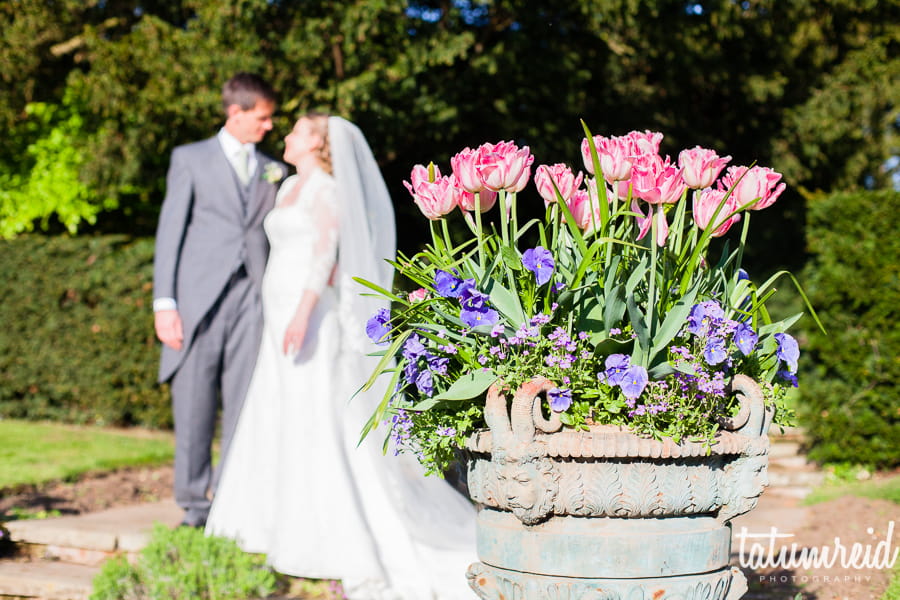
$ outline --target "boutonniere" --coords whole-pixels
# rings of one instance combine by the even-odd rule
[[[272,184],[277,183],[283,179],[285,175],[284,169],[278,164],[274,162],[270,162],[266,164],[261,176],[264,181]]]

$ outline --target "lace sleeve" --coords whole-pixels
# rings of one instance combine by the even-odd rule
[[[308,267],[307,282],[305,288],[320,294],[326,286],[336,262],[337,254],[339,224],[337,214],[337,207],[335,189],[333,181],[317,189],[310,202],[310,214],[318,234],[314,245],[312,258]]]

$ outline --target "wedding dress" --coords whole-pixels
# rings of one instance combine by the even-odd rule
[[[378,431],[357,447],[360,431],[384,390],[353,396],[379,358],[366,356],[355,328],[364,331],[357,284],[353,287],[347,262],[371,260],[372,250],[354,248],[360,243],[391,248],[394,231],[388,232],[389,243],[343,236],[382,237],[387,232],[372,230],[371,206],[355,206],[345,197],[347,185],[339,168],[350,147],[350,166],[362,171],[361,186],[373,187],[357,163],[371,154],[357,128],[335,117],[328,119],[336,177],[317,169],[295,195],[296,175],[286,180],[264,225],[271,247],[262,289],[264,331],[254,375],[240,416],[207,523],[207,533],[234,538],[245,551],[266,554],[268,563],[280,573],[311,578],[342,580],[345,596],[351,600],[453,600],[474,597],[465,577],[466,568],[475,560],[474,507],[444,480],[425,476],[412,456],[383,456]],[[282,352],[283,335],[305,288],[317,290],[320,295],[299,354],[289,357]],[[338,284],[327,284],[338,255]],[[361,223],[365,226],[352,233],[347,228]],[[350,186],[351,194],[371,194]],[[383,284],[386,273],[378,260]]]

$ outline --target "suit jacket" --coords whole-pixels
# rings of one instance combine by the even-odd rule
[[[184,331],[184,346],[180,352],[163,345],[159,375],[159,382],[168,381],[176,371],[194,338],[198,324],[214,305],[232,276],[242,263],[255,286],[260,287],[268,253],[268,243],[262,227],[263,218],[274,205],[278,185],[287,171],[286,166],[261,153],[256,152],[257,168],[246,190],[240,184],[216,136],[205,140],[177,147],[173,152],[167,177],[167,189],[157,228],[154,265],[154,298],[170,297],[176,300]],[[281,176],[277,181],[268,181],[263,177],[272,162],[279,167]]]

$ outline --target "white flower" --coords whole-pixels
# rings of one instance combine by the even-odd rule
[[[265,167],[261,177],[265,181],[269,183],[276,183],[283,179],[285,175],[284,169],[278,164],[274,162],[270,162],[265,165]]]

